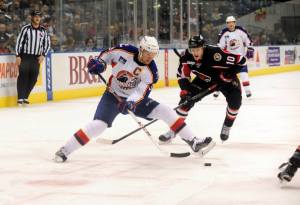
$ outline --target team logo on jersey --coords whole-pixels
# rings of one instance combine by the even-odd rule
[[[228,42],[229,46],[228,50],[235,50],[239,48],[240,46],[239,41],[236,39],[232,39]]]
[[[137,86],[137,85],[140,81],[140,79],[136,77],[131,73],[127,71],[123,71],[125,70],[121,71],[117,74],[116,79],[117,77],[118,84],[122,90],[123,89],[126,90],[131,89]]]
[[[124,64],[128,61],[126,59],[121,56],[119,56],[121,57],[117,60],[123,64]]]
[[[213,57],[215,61],[221,61],[222,57],[223,56],[219,53],[215,53]]]
[[[206,82],[210,82],[211,81],[211,77],[202,73],[195,70],[193,70],[192,73],[194,73],[196,75],[202,80]]]

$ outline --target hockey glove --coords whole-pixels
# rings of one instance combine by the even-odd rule
[[[191,98],[192,98],[192,97],[191,93],[187,90],[181,90],[180,95],[181,100],[180,102],[184,103],[184,107],[189,107],[193,105],[194,104],[194,100],[193,102]]]
[[[254,48],[252,47],[248,47],[247,50],[246,55],[247,59],[253,58],[254,56]]]
[[[136,107],[136,105],[134,101],[124,101],[126,100],[123,101],[118,104],[118,108],[120,112],[121,113],[125,115],[128,114],[128,110],[132,111],[133,112],[135,111]]]
[[[91,58],[88,63],[87,65],[88,69],[88,72],[93,75],[97,75],[105,71],[106,67],[106,62],[101,59],[95,58]]]
[[[231,83],[235,77],[236,75],[229,73],[221,72],[219,76],[220,82],[223,83]]]

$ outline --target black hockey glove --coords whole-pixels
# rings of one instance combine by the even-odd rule
[[[217,80],[216,78],[216,83],[220,85],[223,85],[231,83],[236,79],[237,79],[237,75],[233,72],[220,72],[218,78]]]
[[[184,103],[184,107],[188,107],[193,106],[194,102],[192,99],[192,97],[191,93],[187,90],[181,90],[180,95],[181,100],[180,102]]]

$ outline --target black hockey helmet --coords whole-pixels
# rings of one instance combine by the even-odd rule
[[[188,46],[189,50],[191,48],[203,47],[205,43],[205,41],[202,35],[196,35],[198,36],[193,36],[189,39]]]

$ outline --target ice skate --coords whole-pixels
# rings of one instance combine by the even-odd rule
[[[277,175],[279,179],[282,183],[290,182],[292,179],[294,175],[297,170],[297,167],[293,165],[290,163],[284,163],[278,168],[283,169],[280,173],[277,174],[279,175]]]
[[[170,143],[173,139],[174,138],[176,137],[175,132],[171,130],[169,130],[169,131],[159,136],[159,144],[166,144]]]
[[[252,94],[250,90],[246,90],[245,93],[246,93],[246,97],[249,98],[253,95]]]
[[[198,152],[200,151],[203,156],[205,154],[214,147],[215,143],[213,142],[211,137],[206,137],[204,140],[196,138],[195,136],[193,139],[194,140],[189,141],[184,139],[183,140],[188,143],[194,152]],[[203,148],[203,151],[207,146],[207,150],[209,147],[209,150],[205,152],[201,152]]]
[[[214,98],[218,98],[218,97],[220,93],[220,91],[215,91],[217,92],[214,92],[213,96]]]
[[[229,127],[225,125],[223,125],[220,136],[221,140],[224,141],[228,140],[231,127]]]
[[[62,163],[66,161],[67,160],[66,151],[64,147],[60,148],[55,154],[55,156],[53,160],[58,163]]]

